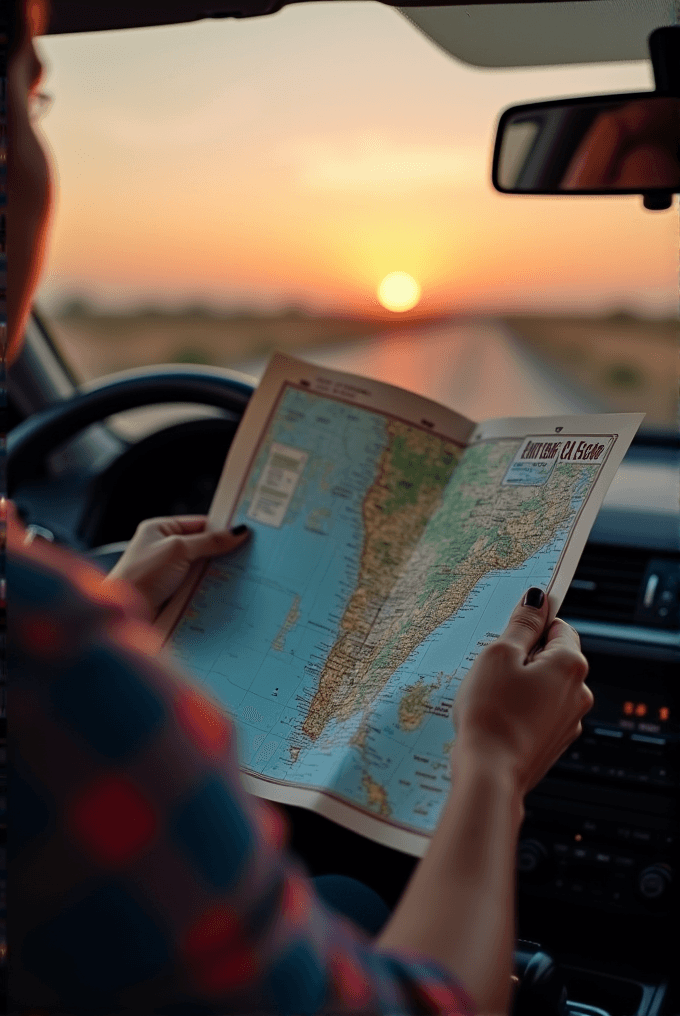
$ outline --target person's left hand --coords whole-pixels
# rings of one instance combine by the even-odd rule
[[[198,560],[231,552],[243,545],[250,536],[250,530],[244,526],[237,526],[234,530],[206,531],[207,516],[188,515],[148,519],[140,524],[125,551],[106,579],[123,580],[136,588],[148,606],[151,618],[155,619],[163,606],[178,589],[186,577],[192,564]]]

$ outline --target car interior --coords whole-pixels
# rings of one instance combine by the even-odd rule
[[[642,427],[608,493],[560,613],[579,632],[589,665],[595,708],[585,717],[583,733],[528,797],[518,852],[518,944],[514,956],[519,985],[513,999],[517,1016],[679,1016],[680,972],[677,962],[679,791],[680,786],[680,436],[676,427]],[[29,529],[89,556],[103,571],[110,571],[141,520],[162,514],[207,513],[227,452],[256,382],[237,371],[181,362],[138,367],[84,383],[75,375],[37,308],[28,326],[23,354],[10,370],[7,442],[8,490]],[[488,68],[652,59],[657,93],[680,97],[677,8],[670,0],[601,0],[490,4],[406,5],[400,10],[415,27],[449,55]],[[318,814],[287,806],[294,848],[310,873],[352,875],[377,891],[391,908],[399,898],[417,862],[330,822]],[[262,16],[277,12],[282,4],[253,1],[143,0],[143,2],[85,4],[82,0],[54,0],[50,35],[106,31],[232,17]],[[556,114],[550,102],[541,111],[541,131],[501,181],[501,190],[522,192],[508,201],[532,201],[531,193],[556,193],[565,164],[564,137],[573,151],[594,118]],[[146,406],[164,406],[163,423],[130,439],[111,424],[111,417]],[[637,187],[642,216],[669,208],[680,185]],[[539,123],[534,112],[500,120],[493,168],[497,184],[503,130],[513,124]],[[178,408],[187,405],[203,407],[189,419]],[[650,35],[661,29],[650,58]]]

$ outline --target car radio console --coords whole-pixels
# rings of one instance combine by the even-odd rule
[[[658,979],[669,966],[673,943],[667,932],[669,916],[677,906],[679,757],[680,653],[672,645],[610,644],[583,636],[582,643],[590,664],[589,682],[596,702],[583,722],[583,732],[526,800],[526,812],[518,849],[520,937],[530,938],[546,927],[546,914],[551,912],[555,937],[550,946],[566,972],[570,996],[600,1004],[611,1016],[648,1016],[671,1011],[661,1004],[665,989]]]

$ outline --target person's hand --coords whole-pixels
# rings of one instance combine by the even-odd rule
[[[481,652],[461,684],[454,702],[453,715],[456,737],[451,754],[453,771],[466,751],[509,766],[515,777],[517,789],[522,796],[535,786],[565,750],[581,734],[581,719],[592,707],[594,698],[585,682],[589,666],[581,652],[578,634],[562,620],[555,620],[545,632],[548,610],[547,596],[538,607],[526,604],[526,599],[515,609],[504,633]],[[527,594],[530,603],[540,598],[541,590],[532,590]]]
[[[198,560],[231,552],[243,545],[251,533],[244,525],[228,531],[210,531],[206,529],[207,517],[191,515],[149,519],[140,524],[125,551],[107,578],[113,580],[123,580],[134,586],[148,605],[151,618],[155,618],[162,607],[179,588],[186,577],[192,564]]]

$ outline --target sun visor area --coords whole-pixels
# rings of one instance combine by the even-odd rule
[[[442,49],[466,63],[480,67],[515,67],[637,60],[649,58],[647,39],[655,28],[677,24],[680,19],[680,0],[593,0],[585,3],[579,0],[551,3],[509,3],[447,7],[398,7],[402,14]]]
[[[675,23],[675,8],[680,8],[680,0],[537,0],[496,4],[483,0],[452,0],[454,6],[442,6],[447,0],[437,0],[431,5],[425,0],[406,0],[399,9],[420,29],[443,48],[466,62],[480,66],[507,66],[576,61],[637,59],[647,54],[644,41],[652,28]],[[311,2],[307,0],[96,0],[51,0],[50,34],[85,32],[186,23],[206,18],[255,17],[273,13],[290,3]],[[399,6],[392,0],[380,0],[391,6]],[[586,50],[594,55],[580,55]]]

